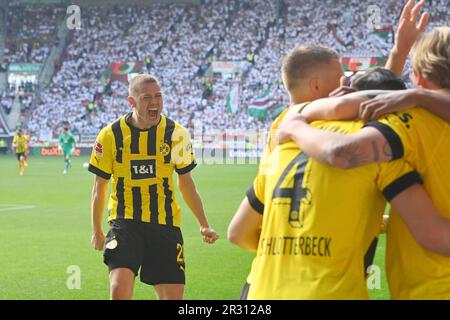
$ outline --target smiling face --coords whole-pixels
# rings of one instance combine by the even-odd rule
[[[136,119],[141,126],[147,127],[155,125],[159,122],[163,106],[163,102],[161,89],[157,81],[152,82],[144,82],[136,83],[128,99],[129,102],[133,108],[133,112],[135,113]]]

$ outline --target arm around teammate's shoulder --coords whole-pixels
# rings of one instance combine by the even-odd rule
[[[301,149],[305,153],[321,162],[334,167],[345,169],[349,169],[376,162],[383,162],[393,160],[393,154],[391,146],[384,136],[378,129],[370,127],[364,128],[355,133],[350,135],[313,128],[305,122],[301,114],[289,121],[280,125],[279,131],[280,141],[285,142],[291,140],[295,142]]]

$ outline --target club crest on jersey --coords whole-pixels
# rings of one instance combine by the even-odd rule
[[[102,144],[100,144],[97,140],[94,145],[94,149],[96,153],[96,155],[101,156],[103,156],[103,148]]]
[[[165,156],[169,155],[171,150],[170,146],[166,143],[162,143],[159,148],[160,152],[163,156]]]

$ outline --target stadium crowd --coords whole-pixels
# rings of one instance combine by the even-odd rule
[[[9,63],[44,63],[48,56],[52,46],[55,44],[58,25],[63,21],[65,9],[61,7],[27,6],[13,1],[9,3],[6,12],[6,38],[4,58]]]
[[[195,119],[200,119],[205,130],[258,130],[268,126],[272,119],[259,120],[246,114],[248,106],[269,88],[272,100],[284,104],[289,101],[282,86],[280,72],[281,58],[296,45],[303,43],[332,47],[342,56],[387,56],[393,40],[391,31],[385,39],[377,37],[368,26],[368,4],[355,0],[332,1],[284,0],[280,2],[204,0],[201,6],[184,4],[162,4],[145,7],[95,7],[82,10],[82,26],[71,37],[62,62],[47,88],[36,94],[25,125],[33,133],[45,128],[57,134],[62,122],[68,121],[75,133],[95,134],[101,128],[129,110],[126,84],[119,81],[108,82],[103,75],[110,64],[120,62],[143,62],[142,71],[147,71],[159,77],[164,91],[165,113],[191,130]],[[25,9],[15,3],[7,8],[8,19],[12,20],[8,29],[6,58],[10,62],[44,62],[53,43],[64,9],[59,7]],[[388,0],[381,8],[379,25],[395,27],[404,0]],[[242,75],[215,76],[209,71],[212,61],[245,61]],[[427,10],[431,12],[430,27],[444,23],[448,18],[449,0],[434,0],[427,3]],[[227,96],[234,81],[240,81],[242,95],[238,113],[227,113],[225,108]],[[2,104],[9,105],[11,99],[3,97]],[[37,21],[45,21],[45,25],[38,25]],[[14,27],[20,21],[22,27]]]

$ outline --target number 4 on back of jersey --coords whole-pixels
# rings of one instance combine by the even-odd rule
[[[301,205],[303,204],[307,205],[311,203],[311,194],[308,188],[302,188],[306,168],[309,158],[304,153],[300,153],[289,163],[281,175],[275,187],[272,197],[272,199],[283,198],[290,198],[291,200],[288,221],[292,228],[299,228],[303,227],[303,218],[301,215]],[[282,183],[287,181],[292,179],[294,180],[292,188],[281,188]],[[295,166],[295,173],[289,177],[288,176]]]

